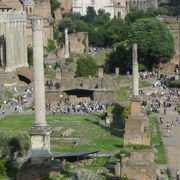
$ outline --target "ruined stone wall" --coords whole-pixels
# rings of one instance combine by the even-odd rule
[[[152,164],[148,163],[150,164],[141,165],[137,166],[139,165],[137,164],[123,168],[122,171],[122,176],[124,176],[128,178],[128,179],[135,180],[156,180],[156,167],[155,169],[154,164]]]
[[[95,91],[93,94],[93,101],[102,102],[113,102],[114,101],[116,97],[116,93],[113,91],[103,91],[97,90],[99,91]]]
[[[49,22],[48,21],[44,19],[43,30],[43,46],[47,46],[48,40],[49,39],[53,39],[53,27],[49,26]],[[28,20],[27,25],[27,44],[28,46],[32,46],[32,31],[31,22],[32,21]]]
[[[23,10],[23,7],[19,0],[1,0],[2,2],[6,4],[10,7],[17,10]]]
[[[72,8],[73,2],[73,0],[58,0],[60,4],[60,6],[62,9],[62,14],[65,14],[70,12]]]
[[[69,39],[70,47],[70,52],[76,53],[80,53],[81,54],[87,51],[88,47],[88,34],[85,32],[80,32],[78,33],[73,33],[68,35]]]
[[[142,149],[144,150],[132,151],[131,152],[131,156],[129,157],[127,157],[126,161],[146,161],[154,163],[155,158],[155,154],[153,150],[151,149]]]
[[[51,11],[50,0],[42,0],[44,1],[40,0],[37,0],[36,3],[37,3],[35,7],[34,14],[39,15],[45,18],[50,18],[51,16]]]

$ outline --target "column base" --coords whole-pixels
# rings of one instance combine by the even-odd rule
[[[50,146],[50,138],[51,128],[48,126],[41,126],[35,125],[31,128],[30,132],[31,140],[31,147],[32,145],[31,152],[31,157],[32,161],[37,162],[35,163],[42,162],[43,161],[38,161],[41,159],[43,160],[51,157]]]

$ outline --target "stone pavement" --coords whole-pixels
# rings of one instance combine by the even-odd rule
[[[161,130],[163,139],[163,141],[165,148],[167,160],[168,165],[166,165],[170,168],[172,175],[172,179],[175,180],[176,178],[176,170],[179,169],[180,169],[180,124],[178,124],[174,126],[173,131],[174,129],[174,133],[172,137],[168,137],[166,131],[166,123],[169,122],[170,126],[173,121],[175,125],[176,117],[179,117],[180,120],[180,117],[177,112],[173,111],[174,107],[170,107],[172,108],[167,109],[167,114],[165,115],[162,113],[156,114],[158,121],[160,117],[163,117],[164,121],[163,125],[159,125],[161,126]]]

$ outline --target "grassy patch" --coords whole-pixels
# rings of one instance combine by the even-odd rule
[[[117,99],[117,101],[123,102],[121,101],[127,101],[130,95],[129,89],[126,87],[122,87],[124,88],[120,88]]]
[[[45,78],[49,79],[53,79],[55,76],[55,72],[47,71],[44,72]]]
[[[109,127],[105,127],[98,124],[99,119],[100,121],[100,116],[90,115],[48,115],[46,118],[48,123],[52,128],[57,127],[71,128],[75,130],[74,133],[69,137],[74,138],[79,138],[80,140],[78,144],[74,147],[74,143],[65,142],[60,140],[51,142],[51,151],[60,152],[86,151],[89,150],[99,150],[105,152],[119,152],[119,147],[123,145],[123,140],[121,136],[122,134],[122,130],[117,128]],[[19,132],[19,131],[28,133],[34,122],[34,115],[12,115],[6,117],[0,121],[0,130],[3,131],[9,132],[9,134],[15,134]],[[62,132],[52,132],[51,135],[52,138],[59,138],[61,133]]]
[[[152,83],[142,80],[140,80],[139,83],[140,88],[147,87],[151,86],[152,84]]]
[[[119,77],[114,77],[114,81],[115,80],[120,84],[128,84],[132,83],[132,78],[128,76],[117,76]]]
[[[156,144],[161,142],[162,140],[160,131],[159,126],[157,120],[157,118],[155,117],[150,117],[149,124],[152,131],[151,142],[152,144]]]
[[[166,164],[167,163],[166,160],[165,151],[164,146],[160,145],[156,145],[155,147],[157,151],[155,162],[155,163],[160,164]]]
[[[166,159],[166,155],[165,152],[164,147],[161,142],[162,142],[162,139],[160,131],[158,122],[156,117],[151,117],[149,122],[152,132],[151,143],[153,144],[157,144],[159,145],[155,145],[155,148],[157,152],[155,162],[158,164],[165,164],[167,163]]]
[[[124,84],[131,84],[132,82],[132,77],[126,76],[119,76],[117,77],[113,77],[114,80],[118,82],[118,83],[123,85]],[[153,84],[144,80],[140,80],[139,83],[140,88],[147,87],[148,87],[152,85]]]
[[[14,97],[13,96],[13,92],[11,91],[7,91],[3,94],[5,94],[5,97],[10,98]]]
[[[110,50],[105,50],[101,51],[101,52],[96,54],[94,57],[95,61],[97,64],[98,65],[100,66],[105,64],[105,60],[107,55],[112,51]]]

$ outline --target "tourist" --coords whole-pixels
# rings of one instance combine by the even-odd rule
[[[2,112],[3,116],[5,113],[5,109],[3,107]]]
[[[176,179],[179,180],[180,180],[180,170],[178,168],[176,171]]]
[[[160,117],[160,123],[163,124],[163,119],[164,118]]]
[[[166,111],[167,112],[165,108],[164,110],[164,114],[166,115]]]

